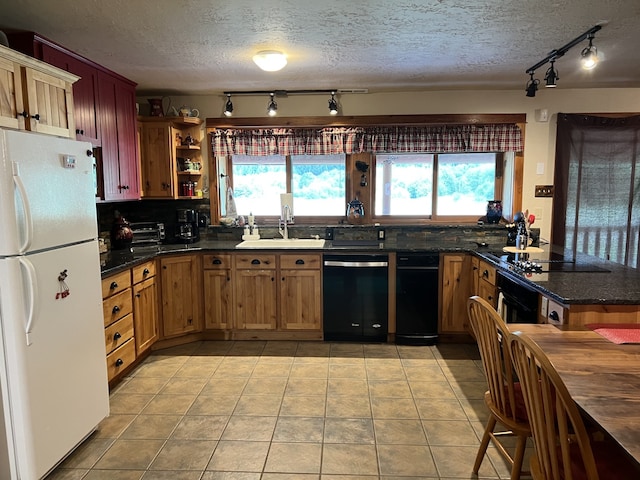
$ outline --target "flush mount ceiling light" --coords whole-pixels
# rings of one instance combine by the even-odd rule
[[[545,87],[549,88],[553,88],[557,87],[556,82],[559,78],[557,71],[554,68],[554,64],[555,60],[551,60],[551,64],[545,75]]]
[[[595,33],[601,29],[603,25],[596,25],[591,28],[565,45],[557,49],[552,50],[548,56],[526,70],[526,74],[531,75],[531,80],[527,83],[526,94],[529,97],[534,97],[539,81],[534,80],[533,76],[536,70],[547,63],[551,64],[545,75],[545,86],[551,88],[555,88],[559,78],[557,70],[554,67],[554,62],[565,54],[570,49],[586,39],[589,39],[589,46],[583,49],[581,53],[581,62],[584,69],[593,69],[598,61],[597,50],[592,44]]]
[[[328,103],[329,107],[329,113],[332,115],[337,115],[338,113],[338,106],[337,102],[335,98],[335,92],[331,91],[331,97]]]
[[[534,73],[532,72],[531,71],[530,76],[531,77],[526,86],[526,96],[529,97],[535,97],[538,86],[540,82],[538,79],[534,79]]]
[[[231,94],[227,94],[227,101],[225,106],[224,115],[230,118],[233,114],[233,104],[231,100]]]
[[[274,98],[275,94],[274,93],[270,93],[270,100],[268,105],[267,112],[269,116],[273,116],[277,115],[277,103],[276,103]]]
[[[594,35],[592,34],[588,36],[589,41],[589,45],[582,50],[581,54],[582,60],[581,58],[582,68],[589,70],[594,69],[598,61],[597,49],[592,43]]]
[[[253,56],[254,63],[260,68],[265,71],[272,72],[281,70],[287,63],[286,57],[283,52],[272,50],[263,50],[265,51],[260,51]]]

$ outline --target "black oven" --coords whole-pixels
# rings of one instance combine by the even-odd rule
[[[497,275],[497,286],[502,302],[502,316],[507,323],[538,323],[538,303],[539,295],[536,290],[520,282],[518,282],[502,274],[498,270]]]

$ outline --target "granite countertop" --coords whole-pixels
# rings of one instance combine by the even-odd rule
[[[351,252],[408,252],[460,252],[473,253],[497,267],[499,271],[509,278],[533,288],[562,304],[640,304],[640,271],[611,262],[606,262],[591,256],[577,256],[574,263],[579,266],[596,265],[603,269],[599,271],[562,272],[558,271],[526,274],[517,271],[501,257],[502,253],[493,251],[488,247],[474,244],[462,243],[458,245],[447,242],[425,242],[402,238],[369,245],[349,244],[333,245],[333,241],[327,240],[322,250],[296,249],[294,251]],[[128,250],[116,250],[100,255],[102,276],[104,277],[160,256],[184,253],[213,251],[220,252],[226,251],[245,252],[256,251],[252,249],[237,250],[238,240],[205,240],[190,244],[172,244],[144,248],[132,252]],[[273,251],[284,253],[293,249],[278,249]],[[550,250],[545,246],[546,253]]]

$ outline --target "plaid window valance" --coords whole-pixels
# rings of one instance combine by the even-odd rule
[[[369,152],[375,153],[462,152],[518,152],[523,150],[521,129],[515,124],[487,124],[483,125],[427,126],[357,127],[244,129],[217,129],[212,136],[213,155],[313,155],[346,154]]]

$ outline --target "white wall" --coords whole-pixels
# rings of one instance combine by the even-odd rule
[[[640,88],[630,89],[546,89],[542,87],[534,98],[525,97],[524,84],[521,91],[420,91],[359,94],[346,94],[337,97],[341,115],[398,115],[512,113],[525,113],[527,120],[525,143],[525,162],[523,200],[523,207],[536,215],[536,226],[540,227],[542,237],[549,239],[552,210],[551,198],[534,198],[534,184],[553,184],[553,172],[557,113],[585,113],[640,112]],[[288,117],[303,116],[328,116],[328,95],[292,95],[285,98],[276,97],[279,115]],[[211,95],[190,97],[172,96],[164,100],[165,109],[169,101],[176,109],[185,104],[200,111],[200,118],[221,118],[226,100],[225,95]],[[269,97],[237,96],[232,99],[234,106],[234,117],[265,117]],[[549,119],[545,122],[536,121],[536,110],[547,110]],[[148,114],[147,96],[139,100],[141,115]],[[539,167],[543,173],[537,173]]]

